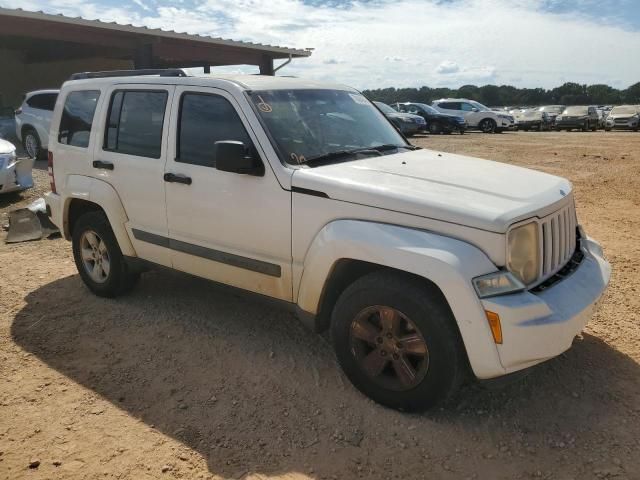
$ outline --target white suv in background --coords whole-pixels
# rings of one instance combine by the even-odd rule
[[[467,123],[469,129],[478,129],[485,133],[501,133],[502,131],[515,128],[515,120],[513,116],[509,114],[494,111],[487,107],[473,100],[463,99],[441,99],[432,102],[432,106],[443,113],[463,117]]]
[[[47,150],[49,141],[49,129],[52,115],[55,105],[59,90],[38,90],[26,94],[22,104],[15,112],[16,135],[21,142],[27,155],[31,158],[42,158]]]
[[[133,288],[144,266],[160,265],[280,300],[316,331],[330,330],[338,361],[354,386],[384,405],[406,410],[426,409],[451,396],[469,372],[481,379],[497,377],[535,365],[565,351],[590,318],[595,304],[609,282],[610,268],[600,248],[577,223],[571,182],[559,177],[510,165],[419,148],[408,143],[381,111],[356,90],[345,86],[284,77],[256,76],[186,76],[183,71],[170,70],[144,76],[135,71],[116,78],[107,73],[79,74],[63,85],[52,120],[49,167],[52,191],[46,195],[47,211],[66,239],[72,240],[73,256],[82,280],[94,294],[113,298]]]

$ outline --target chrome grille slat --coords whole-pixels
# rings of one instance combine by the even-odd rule
[[[540,220],[541,230],[541,273],[538,281],[543,281],[558,272],[570,259],[574,253],[576,245],[576,229],[577,223],[573,201],[569,204],[558,211]]]

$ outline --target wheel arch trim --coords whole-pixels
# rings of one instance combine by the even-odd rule
[[[90,177],[78,175],[69,175],[66,181],[65,190],[70,193],[65,198],[63,210],[63,235],[67,240],[71,239],[72,232],[70,230],[69,214],[71,205],[74,200],[80,200],[95,204],[105,212],[123,255],[133,257],[137,256],[127,232],[125,226],[128,221],[128,217],[120,198],[114,188],[106,182]]]
[[[471,284],[471,278],[496,271],[496,267],[482,251],[470,244],[463,241],[429,232],[399,226],[356,220],[337,220],[328,224],[316,235],[305,257],[296,300],[299,309],[311,315],[318,315],[321,305],[322,297],[333,270],[338,262],[346,259],[364,262],[405,272],[426,279],[440,289],[457,323],[474,374],[481,379],[505,374],[481,304]]]

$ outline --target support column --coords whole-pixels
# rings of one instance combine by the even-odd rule
[[[263,56],[263,57],[260,64],[259,63],[260,74],[263,75],[269,75],[273,76],[274,74],[274,69],[273,60],[271,57],[267,56]]]

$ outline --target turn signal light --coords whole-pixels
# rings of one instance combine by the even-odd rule
[[[503,340],[500,319],[499,315],[497,313],[485,310],[486,317],[490,327],[493,337],[495,344],[502,344]]]

